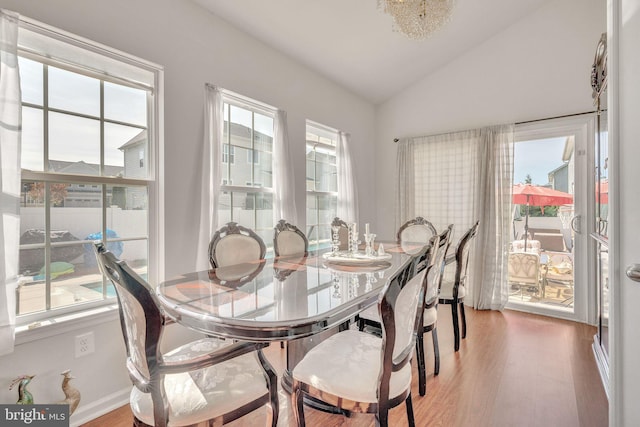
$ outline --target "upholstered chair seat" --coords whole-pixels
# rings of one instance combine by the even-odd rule
[[[165,375],[164,386],[169,407],[169,426],[183,426],[196,424],[204,420],[214,419],[261,398],[268,392],[262,368],[253,354],[247,354],[200,370]],[[215,339],[202,339],[177,348],[165,354],[164,363],[178,363],[190,360],[230,345],[231,341],[223,341]],[[148,425],[154,425],[153,405],[150,393],[145,393],[133,386],[130,397],[130,404],[134,416]]]
[[[305,395],[347,411],[356,412],[375,413],[376,425],[382,427],[389,426],[389,409],[405,402],[409,426],[415,426],[411,397],[411,361],[424,306],[424,281],[412,280],[421,256],[417,256],[392,278],[380,293],[376,307],[381,317],[382,337],[350,329],[334,334],[308,351],[292,371],[292,385],[291,402],[298,427],[305,427],[303,399]],[[432,270],[434,260],[430,256],[425,262],[425,270]]]
[[[466,319],[464,307],[464,299],[466,292],[465,284],[468,276],[469,259],[473,240],[477,234],[480,221],[476,221],[474,225],[460,238],[455,251],[455,257],[450,257],[452,266],[455,262],[455,275],[453,280],[443,280],[440,290],[439,299],[439,304],[447,304],[451,306],[454,337],[454,350],[458,352],[460,345],[460,337],[465,338],[467,330]],[[530,254],[521,253],[525,256]],[[531,253],[531,256],[538,256]]]
[[[434,306],[427,309],[425,309],[423,317],[423,327],[429,327],[435,325],[437,321],[437,308],[438,307]]]
[[[304,358],[294,369],[294,378],[315,388],[351,401],[374,403],[378,401],[376,395],[378,376],[381,366],[382,339],[371,334],[353,330],[348,330],[332,336],[306,354]],[[391,374],[389,398],[393,399],[410,388],[411,380],[411,367],[408,363],[398,371]]]
[[[211,425],[220,426],[243,416],[263,406],[268,405],[266,425],[276,427],[279,413],[276,372],[261,351],[267,344],[205,338],[188,343],[169,351],[163,351],[161,343],[167,322],[156,296],[150,285],[124,262],[119,260],[99,242],[95,246],[100,271],[114,284],[117,297],[121,328],[126,350],[126,365],[133,387],[130,396],[130,404],[134,417],[134,426],[144,425],[160,427],[197,425],[206,421]]]
[[[437,333],[437,315],[438,289],[441,283],[446,253],[449,247],[453,226],[449,225],[441,234],[430,238],[428,254],[433,257],[434,267],[426,277],[426,269],[419,271],[409,282],[426,282],[424,286],[425,292],[424,299],[425,303],[421,329],[418,332],[416,343],[416,350],[418,357],[417,363],[419,378],[419,395],[426,395],[426,374],[423,335],[428,332],[432,332],[432,338],[434,353],[434,375],[439,375],[439,351]],[[381,321],[377,307],[369,307],[359,314],[358,320],[359,330],[363,331],[366,325],[380,328]],[[431,247],[436,241],[437,247]]]
[[[424,310],[423,326],[426,327],[434,325],[437,321],[437,310],[435,306]],[[366,309],[360,313],[360,317],[374,322],[380,323],[380,319],[378,311],[376,306],[371,306]]]
[[[443,279],[439,297],[443,299],[453,299],[454,281],[450,280]],[[466,295],[466,290],[464,285],[460,285],[458,288],[458,298],[464,298]]]

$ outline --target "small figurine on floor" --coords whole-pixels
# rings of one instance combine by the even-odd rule
[[[66,370],[60,374],[64,376],[62,383],[62,389],[65,395],[65,399],[62,401],[56,403],[61,404],[69,404],[69,415],[73,414],[73,413],[77,408],[79,404],[81,396],[79,391],[75,388],[70,385],[70,381],[75,378],[70,374],[70,370]]]
[[[34,377],[34,375],[23,375],[13,380],[9,388],[10,391],[16,384],[20,384],[19,385],[18,389],[19,397],[17,404],[33,404],[34,400],[32,394],[27,390],[27,386]]]

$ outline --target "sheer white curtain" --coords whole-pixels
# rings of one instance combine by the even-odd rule
[[[353,165],[353,160],[350,151],[350,134],[343,132],[339,132],[338,137],[336,151],[337,177],[337,189],[338,193],[337,202],[337,216],[347,222],[357,222],[359,217],[358,212],[357,185],[356,187],[355,176]]]
[[[397,196],[395,223],[395,229],[398,230],[402,224],[411,219],[416,217],[415,210],[415,178],[414,165],[415,161],[414,148],[415,144],[412,140],[406,139],[398,143],[397,151],[396,170],[399,171],[397,179],[396,198]]]
[[[480,224],[475,244],[474,262],[470,267],[467,302],[479,309],[502,309],[508,300],[506,259],[504,255],[508,245],[511,202],[510,198],[513,157],[513,125],[500,126],[403,140],[399,142],[397,154],[398,180],[396,225],[400,224],[416,216],[422,216],[431,221],[438,230],[442,230],[449,224],[454,223],[453,245],[479,219]]]
[[[293,166],[291,160],[288,136],[287,117],[286,112],[282,110],[277,110],[274,122],[274,140],[273,149],[274,163],[273,186],[273,207],[274,225],[282,218],[293,224],[297,222],[296,214],[295,193],[295,182]]]
[[[19,16],[14,13],[0,9],[0,170],[1,207],[0,220],[0,277],[2,281],[0,285],[0,355],[12,353],[14,346],[16,295],[19,261],[20,212],[21,164],[21,101],[20,80],[17,53],[17,47]]]
[[[209,243],[218,226],[218,219],[217,210],[219,202],[220,186],[222,177],[221,164],[221,149],[224,127],[224,114],[222,94],[222,89],[213,85],[205,84],[204,131],[201,174],[202,178],[202,187],[200,201],[200,219],[197,252],[196,257],[196,266],[197,270],[209,268],[208,247]]]

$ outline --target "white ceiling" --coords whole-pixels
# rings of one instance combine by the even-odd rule
[[[304,64],[374,104],[379,104],[470,49],[478,45],[536,9],[548,0],[457,0],[451,21],[428,39],[417,42],[393,31],[391,17],[377,9],[377,0],[193,0],[236,27]]]

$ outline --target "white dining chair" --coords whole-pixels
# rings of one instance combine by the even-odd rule
[[[265,258],[266,252],[266,247],[261,237],[252,230],[234,222],[230,222],[215,232],[209,246],[209,257],[212,268],[224,266],[240,264]]]
[[[414,273],[418,258],[394,277],[381,291],[377,305],[382,321],[382,338],[368,333],[350,329],[334,334],[311,349],[295,367],[292,372],[292,387],[291,400],[297,425],[305,427],[304,406],[304,395],[327,403],[343,410],[352,412],[375,413],[376,425],[387,427],[389,409],[405,401],[409,426],[415,426],[411,396],[411,361],[415,346],[416,334],[420,326],[424,301],[424,281],[410,280]],[[432,269],[432,263],[425,268]]]
[[[439,304],[446,304],[451,306],[454,335],[454,350],[458,352],[460,345],[460,337],[465,338],[467,330],[466,319],[464,308],[464,299],[466,295],[466,282],[468,274],[469,259],[471,247],[478,230],[479,225],[479,221],[476,222],[461,238],[456,248],[455,255],[455,275],[453,280],[448,280],[444,277],[441,283],[439,298]]]
[[[289,223],[282,218],[276,225],[274,229],[274,252],[276,256],[304,255],[308,255],[308,239],[298,227]]]
[[[426,274],[426,262],[422,261],[422,269],[410,280],[427,281],[424,285],[425,291],[425,308],[423,314],[422,329],[418,331],[416,343],[417,365],[419,380],[419,394],[423,397],[426,393],[426,374],[424,341],[423,337],[425,333],[431,332],[434,356],[434,375],[439,375],[440,358],[437,331],[437,316],[438,293],[445,264],[445,256],[449,247],[453,229],[453,224],[447,227],[443,232],[431,238],[429,242],[429,250],[425,256],[433,256],[433,262],[435,267],[430,270],[429,275]],[[380,328],[380,317],[376,307],[369,307],[358,316],[358,325],[360,332],[367,326],[373,327],[375,331]]]
[[[435,235],[438,234],[436,229],[431,222],[419,216],[404,223],[398,230],[396,237],[398,243],[404,242],[413,243],[428,243],[430,238]]]
[[[266,425],[276,427],[279,412],[276,373],[262,353],[263,344],[206,338],[191,342],[166,352],[161,351],[161,343],[167,320],[151,287],[123,261],[119,260],[99,242],[95,246],[99,266],[104,275],[113,282],[118,300],[120,322],[126,350],[126,364],[133,386],[130,396],[130,404],[134,419],[134,424],[160,427],[194,425],[206,421],[211,425],[221,425],[236,419],[264,406],[268,406]]]

